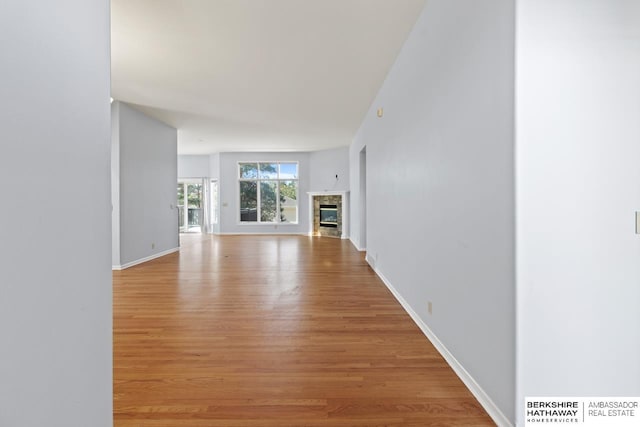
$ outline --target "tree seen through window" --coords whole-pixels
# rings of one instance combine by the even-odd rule
[[[298,207],[297,203],[298,181],[298,163],[290,162],[253,162],[251,163],[239,163],[240,222],[274,223],[297,223]]]

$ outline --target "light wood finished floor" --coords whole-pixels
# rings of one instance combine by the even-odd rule
[[[298,236],[216,236],[184,235],[180,252],[114,274],[114,415],[116,427],[170,427],[403,426],[490,426],[494,424],[482,408],[348,241]]]

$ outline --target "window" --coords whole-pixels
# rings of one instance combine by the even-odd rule
[[[298,185],[298,162],[253,162],[249,163],[239,163],[240,222],[272,223],[298,223],[298,205],[297,201]]]

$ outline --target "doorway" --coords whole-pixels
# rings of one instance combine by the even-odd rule
[[[202,233],[203,215],[202,209],[203,197],[203,190],[202,179],[184,179],[177,182],[177,206],[179,214],[179,233]]]

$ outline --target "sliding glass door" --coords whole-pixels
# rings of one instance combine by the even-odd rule
[[[202,208],[203,196],[202,179],[186,179],[178,182],[177,189],[177,195],[179,214],[179,231],[183,233],[188,232],[202,232],[202,223],[203,215]]]

